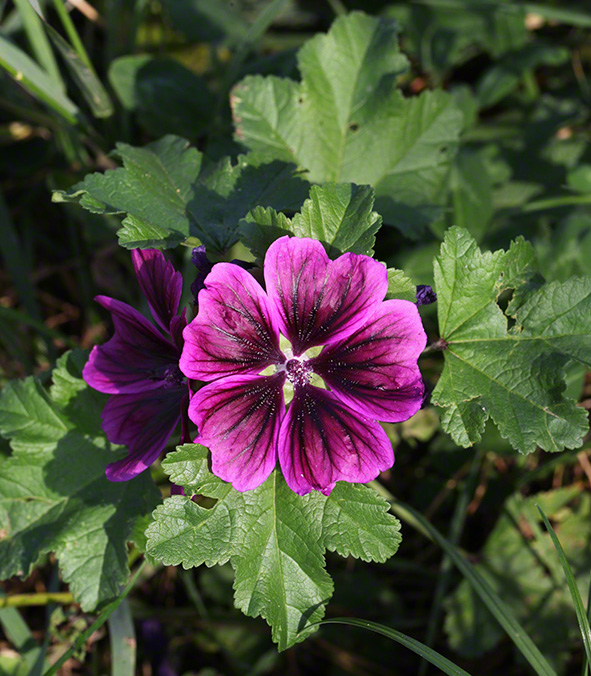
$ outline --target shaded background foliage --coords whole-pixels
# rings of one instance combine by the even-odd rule
[[[399,44],[410,65],[405,73],[401,54],[383,70],[413,105],[430,89],[443,88],[458,116],[447,122],[450,177],[428,182],[428,206],[413,224],[385,202],[377,208],[386,222],[375,241],[376,258],[405,271],[417,284],[433,283],[432,260],[449,225],[466,227],[484,250],[507,247],[520,234],[532,244],[548,282],[591,272],[591,150],[589,142],[591,91],[591,16],[585,2],[512,3],[426,0],[418,3],[354,2],[163,0],[159,2],[112,0],[71,9],[72,30],[60,20],[61,3],[41,3],[48,31],[26,0],[1,3],[0,61],[17,79],[0,70],[1,171],[0,230],[0,360],[2,383],[33,373],[48,381],[52,363],[68,347],[88,348],[109,336],[109,319],[91,298],[101,292],[140,306],[128,254],[115,243],[121,219],[96,202],[92,213],[73,204],[51,204],[51,190],[69,190],[88,174],[120,166],[110,151],[119,143],[140,147],[169,133],[184,137],[197,148],[187,160],[199,179],[203,196],[218,195],[198,218],[233,235],[209,245],[233,245],[235,226],[252,206],[237,189],[259,179],[257,162],[242,155],[255,145],[242,121],[244,77],[277,76],[299,82],[298,51],[315,34],[327,31],[339,12],[357,9],[399,23],[400,37],[388,33],[390,56]],[[429,406],[405,424],[387,426],[397,453],[396,467],[383,477],[385,486],[412,505],[465,550],[561,674],[579,673],[582,656],[574,613],[549,539],[533,506],[541,503],[557,530],[584,595],[587,591],[591,557],[589,549],[589,445],[557,455],[517,455],[490,424],[472,449],[460,449],[439,428],[438,409]],[[138,673],[237,674],[331,674],[436,673],[419,665],[418,658],[387,641],[353,630],[328,627],[284,654],[277,655],[264,622],[244,617],[233,607],[232,572],[227,566],[189,570],[147,566],[129,600],[138,640]],[[441,550],[406,526],[398,555],[381,565],[327,556],[336,591],[328,613],[373,619],[426,641],[474,674],[527,674],[529,669],[464,580],[441,561]],[[90,617],[74,603],[20,611],[0,611],[5,637],[0,644],[0,673],[29,674],[42,646],[55,655],[90,623]],[[98,674],[125,667],[125,648],[99,631],[66,666],[63,673]],[[52,556],[46,555],[27,581],[10,580],[2,586],[7,594],[63,590]],[[591,383],[582,366],[567,371],[567,394],[589,409]],[[308,192],[276,196],[265,205],[296,212]],[[442,366],[439,353],[424,356],[421,365],[431,389]],[[129,614],[114,617],[111,635],[130,635]],[[438,338],[434,308],[422,309],[429,338]],[[54,35],[56,28],[74,44],[79,34],[89,61]],[[192,273],[186,250],[171,253],[189,281]],[[309,180],[365,180],[357,175],[325,176],[320,170]],[[164,494],[169,490],[163,470],[157,466],[152,474]],[[132,221],[125,226],[130,246],[143,228]],[[366,120],[349,119],[348,134],[357,134]],[[8,442],[0,440],[0,463],[8,462]],[[246,251],[237,244],[225,255],[240,258]],[[136,197],[145,214],[150,210],[140,189]],[[266,155],[267,159],[289,162],[293,157]]]

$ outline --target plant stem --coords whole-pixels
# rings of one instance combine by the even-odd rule
[[[328,3],[336,16],[343,16],[347,14],[347,10],[341,0],[327,0]]]
[[[45,593],[22,594],[16,594],[0,598],[0,608],[34,606],[45,606],[51,603],[59,603],[65,605],[73,603],[74,599],[71,593],[67,592],[43,592]]]
[[[517,210],[521,213],[530,213],[547,209],[581,205],[591,205],[591,194],[583,194],[581,195],[573,195],[562,197],[557,197],[534,201],[524,205]]]

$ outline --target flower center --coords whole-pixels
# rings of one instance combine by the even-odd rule
[[[178,365],[176,364],[172,364],[165,369],[163,374],[164,386],[165,389],[171,389],[180,386],[184,382],[185,378]]]
[[[288,380],[295,386],[300,386],[305,384],[309,381],[312,370],[306,361],[302,361],[296,357],[288,360],[285,365],[285,369]]]

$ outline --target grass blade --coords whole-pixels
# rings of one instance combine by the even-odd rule
[[[135,672],[136,658],[136,641],[133,621],[129,604],[125,599],[115,610],[108,620],[111,651],[111,676],[134,676]]]
[[[34,320],[41,321],[41,314],[36,300],[35,291],[29,276],[30,271],[25,259],[20,241],[3,196],[0,191],[0,254],[18,293],[19,298],[23,306]]]
[[[469,472],[455,506],[448,537],[452,545],[456,546],[459,541],[466,519],[467,509],[481,463],[481,455],[478,451],[473,457]],[[444,554],[441,564],[433,601],[429,615],[425,640],[427,645],[432,645],[435,639],[444,601],[451,579],[452,563],[448,555]],[[428,664],[424,660],[419,670],[419,676],[424,676]]]
[[[62,0],[53,0],[54,7],[71,42],[79,57],[88,68],[92,69],[92,63],[80,38],[72,20]]]
[[[73,125],[77,125],[80,112],[78,108],[63,92],[56,88],[53,79],[34,62],[28,55],[0,33],[0,65],[6,70],[27,90]]]
[[[92,111],[94,116],[98,118],[110,117],[114,111],[112,102],[106,90],[91,66],[87,65],[62,36],[51,26],[46,22],[44,22],[48,35],[62,56],[72,76]]]
[[[537,508],[543,520],[557,553],[564,572],[567,583],[574,605],[586,655],[587,663],[591,663],[591,630],[588,619],[578,587],[562,546],[553,528],[542,509],[538,504]]]
[[[348,625],[367,629],[374,632],[382,635],[400,644],[414,652],[422,658],[440,669],[441,671],[449,676],[470,676],[467,672],[443,656],[427,646],[409,636],[380,624],[374,622],[352,618],[333,618],[321,621],[310,626],[317,626],[329,624],[335,624]]]
[[[100,118],[108,117],[114,113],[113,105],[109,95],[99,79],[83,46],[69,15],[60,0],[53,1],[74,48],[48,23],[41,13],[38,13],[39,18],[43,24],[49,37],[62,56],[67,67],[91,109],[95,117]]]
[[[28,0],[14,0],[14,3],[17,8],[22,20],[32,51],[38,62],[53,80],[56,87],[62,91],[66,90],[52,49],[38,16]]]
[[[587,602],[587,619],[591,624],[591,578],[589,581],[588,595]],[[589,669],[590,663],[585,656],[583,661],[582,676],[589,676]]]
[[[393,512],[403,520],[440,546],[453,562],[519,650],[538,676],[557,676],[556,672],[530,638],[506,605],[490,585],[459,551],[450,543],[419,513],[409,506],[397,501],[379,482],[371,482],[371,485],[389,500]]]
[[[68,659],[85,643],[90,636],[106,622],[125,599],[135,584],[141,573],[146,562],[145,559],[130,580],[119,597],[105,607],[103,611],[95,621],[83,632],[78,637],[67,651],[45,672],[44,676],[54,676]]]

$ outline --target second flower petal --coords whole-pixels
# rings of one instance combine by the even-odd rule
[[[126,457],[107,466],[106,474],[109,481],[126,481],[135,477],[149,467],[156,459],[165,446],[180,419],[180,404],[186,392],[186,386],[172,389],[161,389],[139,394],[125,394],[111,396],[102,413],[103,428],[108,439],[113,443],[128,445],[129,451]]]
[[[165,386],[166,371],[178,364],[178,349],[169,341],[140,313],[125,303],[105,296],[98,296],[94,299],[112,313],[115,330],[113,337],[103,345],[94,347],[83,371],[83,378],[94,389],[109,394],[131,394],[160,388]]]

